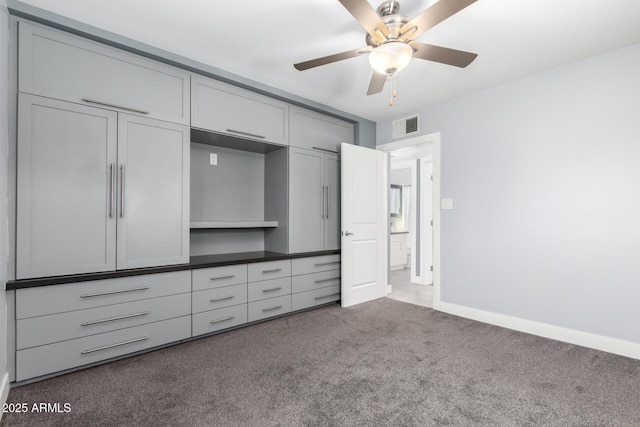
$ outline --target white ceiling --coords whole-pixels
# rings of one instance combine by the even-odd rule
[[[302,72],[295,70],[291,64],[365,46],[365,31],[337,0],[243,0],[225,1],[203,0],[23,0],[22,2],[83,22],[245,77],[347,112],[373,120],[400,117],[416,112],[428,105],[601,54],[605,52],[640,42],[640,0],[480,0],[420,36],[419,41],[477,53],[479,57],[465,69],[414,59],[397,78],[398,96],[393,107],[388,107],[389,83],[381,94],[365,96],[372,73],[366,55]],[[428,7],[435,0],[401,0],[401,14],[412,18]],[[383,0],[370,0],[375,9]]]

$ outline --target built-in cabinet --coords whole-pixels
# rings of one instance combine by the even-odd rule
[[[290,158],[289,169],[291,176],[297,177],[289,181],[289,215],[290,221],[289,248],[292,253],[334,249],[339,249],[339,156],[335,154],[291,147],[289,154]]]
[[[392,233],[390,237],[390,269],[393,270],[403,269],[408,263],[408,241],[409,233]]]
[[[189,271],[176,272],[74,283],[16,290],[16,380],[20,381],[89,364],[187,338],[191,336],[191,284]]]
[[[199,76],[193,75],[191,87],[192,112],[191,121],[192,127],[209,130],[238,137],[285,145],[289,143],[289,107],[287,103],[215,80]]]
[[[94,363],[339,300],[340,296],[340,254],[322,255],[322,251],[339,249],[340,183],[339,144],[354,142],[354,127],[351,123],[54,29],[20,20],[18,31],[18,105],[16,197],[16,275],[15,294],[16,368],[11,380],[22,381]],[[256,252],[273,260],[200,268],[190,261],[190,256]]]
[[[87,105],[101,106],[157,119],[188,125],[190,121],[189,86],[191,77],[188,72],[89,40],[20,20],[19,29],[18,67],[19,71],[19,91]]]
[[[185,126],[32,95],[19,94],[16,274],[18,279],[83,273],[189,262],[188,225],[189,129]]]

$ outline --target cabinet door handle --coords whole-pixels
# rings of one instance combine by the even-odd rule
[[[149,112],[144,110],[136,109],[124,106],[119,105],[91,99],[87,98],[82,98],[82,101],[89,103],[103,106],[116,108],[129,111],[147,115]]]
[[[144,337],[138,338],[122,342],[97,348],[85,350],[81,352],[82,355],[92,353],[109,349],[125,345],[139,342],[144,341],[149,339],[150,337],[146,336]]]
[[[255,138],[264,139],[266,138],[266,136],[255,134],[250,133],[236,130],[232,129],[226,129],[227,132],[233,133],[246,136]]]
[[[114,176],[115,178],[114,169],[114,165],[112,162],[109,166],[109,219],[114,217],[115,194]]]
[[[323,217],[324,219],[328,219],[327,212],[327,187],[325,186],[323,186]]]
[[[123,293],[148,290],[150,288],[147,286],[143,286],[141,287],[118,290],[102,292],[98,293],[81,295],[80,298],[88,298],[118,294]]]
[[[277,291],[282,289],[282,287],[273,287],[275,288],[271,288],[262,290],[263,293],[265,293]]]
[[[327,193],[326,200],[326,219],[329,219],[330,217],[330,188],[328,185],[326,188],[326,195]]]
[[[317,284],[332,281],[336,280],[340,280],[340,277],[336,277],[327,279],[320,280],[316,280],[315,283]]]
[[[272,307],[262,309],[263,312],[266,312],[280,309],[281,308],[283,307],[280,305]]]
[[[210,324],[215,324],[232,320],[236,317],[233,316],[229,316],[227,317],[218,319],[210,321]]]
[[[212,303],[218,302],[221,301],[229,300],[234,298],[234,296],[226,296],[224,297],[215,298],[208,300]]]
[[[313,146],[312,148],[315,150],[321,151],[325,152],[338,154],[338,151],[331,150],[318,147]]]
[[[340,293],[335,293],[333,294],[322,296],[315,297],[315,300],[320,300],[335,297],[340,295]]]
[[[340,264],[340,261],[333,261],[335,262],[331,262],[317,263],[315,265],[316,267],[335,264]]]
[[[127,315],[121,316],[105,319],[98,320],[85,322],[81,323],[81,326],[87,326],[104,323],[114,321],[132,318],[144,316],[148,315],[150,313],[147,311],[144,312]]]
[[[277,269],[263,270],[262,273],[269,273],[278,272],[282,271],[282,268],[279,268]]]
[[[120,169],[120,218],[124,218],[125,212],[125,166],[121,164]]]
[[[236,276],[234,275],[226,275],[228,276],[211,277],[208,279],[211,281],[227,279],[230,279]]]

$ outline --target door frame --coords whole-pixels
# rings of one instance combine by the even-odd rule
[[[440,208],[441,180],[441,134],[438,132],[425,135],[422,135],[393,142],[377,145],[376,149],[387,152],[391,152],[397,150],[411,148],[422,145],[431,145],[433,156],[433,163],[432,204],[433,210],[432,214],[433,222],[432,250],[433,256],[433,309],[440,310],[441,302],[441,237],[440,233],[441,229],[441,212]]]

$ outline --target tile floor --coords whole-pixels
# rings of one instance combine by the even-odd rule
[[[423,285],[411,283],[411,277],[409,267],[404,269],[391,271],[390,278],[392,286],[392,292],[386,297],[396,300],[422,306],[432,307],[433,303],[433,285]]]

